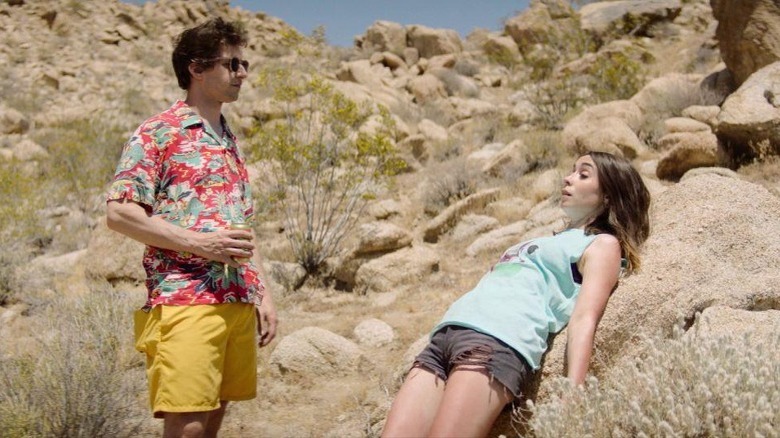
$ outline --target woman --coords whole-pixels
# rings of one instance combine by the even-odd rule
[[[390,410],[383,433],[385,437],[445,436],[485,436],[504,406],[520,395],[520,388],[539,366],[548,335],[559,331],[568,324],[567,353],[568,363],[567,374],[574,384],[582,384],[588,369],[596,328],[623,269],[629,274],[639,269],[639,248],[648,236],[650,195],[636,170],[625,159],[601,152],[588,152],[576,161],[572,173],[564,178],[560,204],[568,219],[567,228],[556,235],[525,242],[509,248],[475,288],[454,303],[434,330],[429,344],[417,357]]]

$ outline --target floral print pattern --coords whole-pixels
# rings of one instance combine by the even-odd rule
[[[227,228],[235,221],[249,221],[253,213],[251,193],[244,161],[237,147],[236,139],[222,118],[224,135],[220,138],[198,114],[183,101],[177,101],[170,109],[149,119],[140,126],[125,145],[112,183],[107,196],[108,201],[125,199],[136,202],[150,209],[152,214],[180,227],[199,232],[210,232]],[[144,308],[148,310],[159,304],[176,305],[214,304],[236,302],[254,302],[255,294],[263,294],[264,286],[253,263],[243,263],[239,269],[226,269],[222,264],[191,254],[147,246],[142,260],[147,276],[148,299]]]

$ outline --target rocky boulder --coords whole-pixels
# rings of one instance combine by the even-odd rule
[[[680,13],[682,9],[682,0],[627,0],[623,1],[605,1],[586,4],[579,10],[582,29],[602,37],[613,32],[621,35],[628,34],[638,36],[648,36],[652,27],[660,22],[669,22],[675,19]]]
[[[646,119],[659,118],[663,120],[672,116],[693,105],[702,104],[707,104],[702,93],[703,75],[673,73],[652,80],[629,100],[640,109],[642,116],[641,120],[644,124]]]
[[[429,58],[438,55],[462,52],[463,47],[459,35],[454,30],[448,29],[435,29],[420,25],[412,25],[407,28],[407,41],[409,46],[416,48],[421,58]]]
[[[738,341],[749,335],[751,347],[756,348],[764,347],[765,351],[774,346],[773,341],[776,341],[778,333],[780,333],[780,310],[770,309],[763,311],[756,311],[737,309],[724,306],[712,306],[704,310],[696,324],[695,335],[700,338],[707,337],[716,339],[730,335]],[[780,354],[779,350],[774,350],[775,355]]]
[[[379,347],[393,341],[395,337],[394,329],[390,325],[379,319],[372,318],[360,322],[353,331],[353,335],[359,344],[371,347]]]
[[[407,86],[407,90],[414,96],[414,101],[419,104],[423,104],[430,101],[446,97],[448,94],[444,84],[437,76],[430,74],[424,74],[410,80]]]
[[[489,34],[482,45],[483,51],[490,57],[500,62],[509,62],[521,55],[517,44],[514,39],[508,36],[498,36]]]
[[[394,199],[385,199],[373,203],[369,205],[367,211],[369,215],[378,220],[384,220],[401,214],[402,205]]]
[[[745,81],[755,72],[765,66],[780,60],[780,4],[773,0],[710,0],[714,16],[718,23],[716,34],[722,58],[733,75],[737,85],[741,84]]]
[[[489,216],[474,214],[466,214],[458,223],[452,232],[452,237],[457,241],[461,241],[468,240],[499,227],[500,223],[496,218]]]
[[[715,132],[718,124],[718,116],[721,110],[719,106],[715,105],[694,105],[687,108],[682,111],[682,116],[686,118],[692,119],[705,124],[709,126],[712,131]]]
[[[515,41],[521,53],[525,53],[536,44],[543,44],[549,41],[558,40],[568,32],[576,29],[578,25],[574,16],[574,11],[568,3],[558,0],[532,0],[527,10],[517,16],[507,19],[504,24],[504,32]]]
[[[30,120],[20,112],[15,109],[3,106],[0,106],[0,134],[24,134],[30,129]]]
[[[780,62],[776,62],[763,68],[754,74],[740,86],[738,90],[728,97],[722,105],[718,118],[717,135],[722,141],[727,154],[737,163],[743,162],[754,157],[761,157],[769,154],[780,155]]]
[[[634,102],[625,100],[605,103],[588,108],[568,122],[563,131],[563,143],[566,149],[577,154],[590,150],[594,150],[620,154],[628,158],[633,159],[642,152],[644,148],[636,133],[643,119],[643,115],[639,107]]]
[[[307,376],[313,378],[343,376],[358,372],[366,360],[360,348],[353,342],[343,337],[324,329],[316,327],[305,327],[282,338],[271,354],[269,362],[272,369],[277,375],[284,376],[290,375]]]
[[[448,231],[457,224],[460,218],[466,214],[481,210],[490,202],[495,201],[501,189],[494,188],[475,193],[449,206],[426,225],[424,232],[424,241],[436,243],[440,236]]]
[[[97,221],[97,225],[91,234],[87,248],[87,255],[84,260],[86,274],[90,277],[105,280],[112,283],[121,282],[139,283],[145,281],[146,275],[142,266],[142,261],[145,245],[111,230],[106,225],[105,217]]]
[[[374,22],[371,26],[367,28],[365,34],[356,39],[356,45],[361,48],[370,52],[387,51],[399,56],[403,56],[406,47],[407,33],[405,27],[398,23],[380,20]]]
[[[392,72],[382,64],[371,64],[369,60],[359,60],[342,64],[341,68],[336,73],[336,78],[342,81],[346,81],[358,83],[370,87],[382,87],[382,79],[392,79]]]
[[[359,293],[374,292],[388,292],[415,285],[424,277],[439,270],[439,256],[434,250],[426,246],[415,246],[400,250],[369,261],[359,267],[355,276],[355,288]]]
[[[712,132],[705,131],[697,132],[679,132],[667,134],[659,140],[660,148],[668,149],[659,160],[656,171],[657,177],[664,180],[678,181],[688,170],[699,167],[709,167],[718,165],[721,161],[719,156],[718,139]]]
[[[390,252],[410,245],[412,241],[412,237],[410,232],[390,222],[381,221],[362,224],[358,231],[359,241],[355,251],[355,255],[374,253]]]

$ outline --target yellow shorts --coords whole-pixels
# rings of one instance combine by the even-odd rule
[[[252,399],[256,397],[257,363],[256,320],[253,304],[232,303],[211,305],[175,306],[158,305],[148,313],[139,310],[134,313],[136,349],[146,354],[146,369],[149,382],[151,408],[155,417],[160,418],[164,412],[197,412],[210,411],[220,407],[220,400],[235,401]]]

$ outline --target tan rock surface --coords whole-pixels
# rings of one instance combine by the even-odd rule
[[[434,250],[427,246],[417,245],[397,251],[369,261],[361,266],[357,271],[355,278],[355,290],[360,293],[371,292],[390,292],[407,288],[421,281],[427,276],[439,270],[440,257]]]
[[[716,33],[722,57],[729,69],[734,75],[737,85],[741,84],[752,74],[767,65],[780,60],[780,4],[771,0],[711,0],[713,14],[718,21]]]
[[[780,155],[780,98],[774,97],[780,95],[780,62],[776,62],[765,67],[755,73],[742,84],[739,89],[729,96],[723,104],[718,117],[718,137],[723,139],[726,152],[735,160],[739,162],[765,154]]]
[[[711,167],[720,164],[719,149],[717,137],[712,132],[702,131],[700,132],[679,132],[668,134],[659,140],[660,147],[666,151],[659,161],[657,166],[656,175],[663,180],[677,181],[684,174],[691,169],[698,167]]]
[[[353,374],[359,371],[361,365],[365,366],[365,358],[360,348],[353,342],[322,328],[314,327],[306,327],[282,338],[271,355],[270,362],[272,369],[282,377],[295,375],[320,376],[335,376]]]

